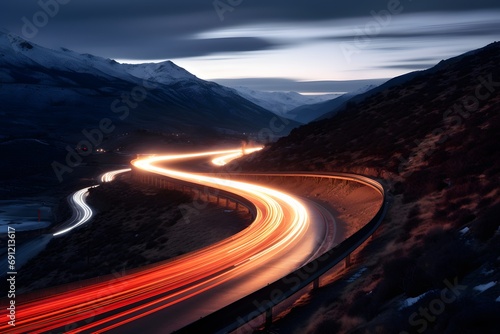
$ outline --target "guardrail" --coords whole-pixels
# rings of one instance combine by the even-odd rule
[[[170,177],[146,172],[132,166],[132,178],[140,182],[154,186],[159,188],[175,190],[188,193],[195,192],[196,196],[195,200],[199,200],[209,202],[213,202],[214,204],[231,208],[231,201],[234,205],[234,209],[238,211],[240,206],[245,208],[252,215],[252,219],[256,216],[257,210],[252,202],[243,197],[224,190],[213,187],[175,179]],[[225,199],[225,203],[221,202]]]
[[[233,303],[175,332],[179,334],[188,333],[228,333],[237,329],[261,315],[266,313],[266,326],[272,322],[272,312],[273,308],[312,283],[315,288],[319,287],[319,278],[340,262],[347,258],[350,254],[365,242],[379,227],[386,213],[388,204],[384,187],[379,182],[364,176],[345,173],[321,173],[309,174],[300,173],[266,173],[236,174],[243,177],[250,176],[303,177],[316,177],[345,180],[360,183],[377,190],[383,196],[383,202],[376,214],[367,224],[351,236],[321,256],[284,277]]]
[[[243,197],[215,188],[207,186],[203,186],[188,182],[178,180],[161,175],[151,174],[138,169],[132,165],[131,170],[132,176],[140,181],[157,187],[187,192],[188,189],[196,190],[199,199],[223,206],[229,209],[239,210],[244,207],[251,215],[253,220],[257,213],[256,207],[248,200]],[[115,272],[105,275],[74,282],[67,283],[38,290],[28,292],[21,295],[20,298],[24,303],[37,301],[54,295],[68,292],[78,288],[88,287],[94,284],[109,282],[111,287],[113,281],[120,280],[126,274],[136,273],[158,264],[150,264],[145,266],[134,268],[121,272]],[[0,297],[0,304],[5,300]],[[223,198],[226,202],[222,203]]]

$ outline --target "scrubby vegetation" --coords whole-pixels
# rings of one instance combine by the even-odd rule
[[[131,269],[171,258],[211,244],[229,236],[247,226],[249,218],[238,212],[227,213],[221,208],[209,205],[196,217],[190,217],[188,224],[183,217],[182,205],[188,205],[194,200],[190,195],[178,191],[157,189],[136,184],[124,178],[89,190],[89,204],[99,211],[92,221],[71,233],[52,239],[45,250],[22,268],[24,274],[19,276],[18,286],[20,292],[44,288],[116,273],[125,274]]]
[[[277,330],[290,322],[303,331],[314,333],[397,333],[401,331],[427,333],[495,333],[495,314],[499,314],[500,285],[495,285],[483,293],[473,289],[476,285],[499,281],[500,241],[500,190],[498,186],[500,163],[498,148],[500,129],[500,72],[500,43],[496,43],[472,54],[440,63],[437,67],[421,73],[405,83],[388,88],[361,101],[349,104],[333,118],[315,122],[293,130],[291,135],[266,148],[260,153],[239,164],[248,170],[294,170],[347,171],[384,179],[390,192],[391,207],[385,221],[376,238],[356,258],[357,265],[367,267],[369,274],[353,283],[345,285],[338,283],[334,292],[325,287],[334,297],[328,298],[322,295],[325,300],[320,310],[301,305],[302,323],[287,316],[275,325]],[[409,319],[412,314],[431,302],[448,281],[456,280],[468,288],[431,321],[427,320],[425,328],[413,325]],[[400,309],[403,299],[424,295],[415,305]],[[489,93],[487,98],[479,99],[478,90]]]

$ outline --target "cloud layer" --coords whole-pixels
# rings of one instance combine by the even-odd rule
[[[223,0],[218,1],[227,5],[216,11],[213,0],[167,1],[147,0],[135,1],[109,0],[105,1],[93,0],[58,0],[22,1],[8,0],[0,14],[0,21],[4,27],[18,34],[22,35],[23,17],[33,22],[34,16],[44,8],[38,3],[44,3],[54,14],[33,40],[47,46],[62,46],[116,58],[179,58],[237,51],[265,50],[275,46],[269,41],[246,35],[246,39],[204,40],[194,39],[195,35],[215,30],[243,26],[279,23],[298,24],[369,17],[370,12],[379,12],[386,9],[389,3],[397,0],[346,2],[339,2],[316,0],[309,1]],[[435,1],[407,1],[400,2],[405,14],[433,12],[443,13],[484,9],[500,9],[499,1],[481,0],[470,1],[466,0],[456,1],[447,0]],[[448,31],[443,30],[411,33],[407,32],[381,34],[376,38],[444,37],[451,35],[498,35],[500,28],[492,23],[465,26]],[[353,36],[332,36],[335,40],[352,38]],[[221,12],[224,20],[219,20]]]
[[[25,1],[7,0],[2,3],[0,22],[4,28],[22,36],[28,22],[36,28],[36,34],[27,37],[36,43],[53,48],[63,46],[76,51],[117,59],[138,60],[172,59],[204,79],[221,78],[282,77],[316,81],[390,77],[410,70],[426,68],[445,58],[479,47],[500,38],[500,3],[496,0],[447,0],[433,1],[391,0],[370,0],[351,2],[339,2],[319,0],[301,1],[269,0],[176,0],[168,1],[148,0],[134,1],[112,0],[51,0]],[[397,14],[390,15],[388,23],[374,28],[374,13],[387,14],[388,8],[398,8]],[[429,56],[424,60],[411,60],[416,56]]]

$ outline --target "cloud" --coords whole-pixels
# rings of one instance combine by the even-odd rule
[[[101,46],[97,48],[98,54],[111,55],[119,55],[124,58],[129,59],[169,59],[176,58],[195,57],[221,53],[245,52],[270,49],[278,47],[278,44],[270,42],[260,38],[248,37],[236,37],[232,38],[196,39],[166,39],[154,40],[150,39],[141,41],[135,45],[137,47],[131,48],[131,44],[119,44],[108,46]]]
[[[227,40],[201,41],[196,46],[188,39],[194,35],[219,29],[249,25],[285,22],[289,23],[320,22],[328,20],[369,17],[371,11],[379,11],[387,8],[388,0],[364,1],[360,3],[338,2],[319,0],[300,1],[276,0],[272,1],[262,0],[242,1],[230,11],[224,12],[224,21],[221,22],[211,0],[170,1],[144,0],[137,2],[114,0],[93,0],[73,1],[65,5],[60,5],[57,13],[35,38],[34,42],[51,47],[63,46],[83,52],[87,52],[109,57],[128,58],[132,57],[171,58],[188,57],[223,52],[239,52],[269,49],[276,46],[265,40],[247,39],[248,47],[244,47],[241,39]],[[448,12],[496,8],[500,8],[498,1],[482,0],[444,0],[436,2],[424,1],[402,2],[404,14],[428,12]],[[37,1],[7,1],[0,13],[0,21],[8,30],[21,35],[22,18],[32,19],[34,14],[42,10]],[[498,26],[468,27],[464,26],[459,32],[445,31],[434,33],[418,32],[390,33],[378,35],[379,38],[410,38],[431,36],[442,37],[448,35],[498,33]],[[335,39],[351,39],[352,35],[331,37]],[[235,47],[229,47],[228,42],[235,42]],[[245,36],[256,38],[260,36]]]
[[[60,6],[57,11],[31,40],[35,43],[51,48],[65,47],[76,51],[110,58],[142,61],[172,59],[202,78],[271,77],[301,78],[316,80],[309,83],[283,81],[279,82],[268,79],[247,83],[266,90],[336,91],[329,81],[321,82],[317,80],[388,77],[398,75],[408,70],[426,68],[433,64],[433,60],[407,59],[413,57],[436,56],[436,61],[485,45],[500,36],[500,2],[496,0],[461,0],[415,1],[401,0],[403,12],[391,18],[391,22],[371,38],[370,42],[360,47],[351,59],[347,59],[339,46],[343,42],[354,44],[356,36],[355,28],[374,20],[370,13],[387,9],[390,0],[376,0],[352,2],[341,2],[318,0],[300,1],[278,0],[217,0],[233,4],[231,10],[224,12],[223,22],[213,6],[214,0],[148,0],[134,1],[112,0],[72,0]],[[1,25],[11,32],[22,36],[23,19],[29,20],[42,11],[39,3],[58,3],[58,0],[23,1],[5,0],[0,15]]]
[[[243,86],[249,88],[267,91],[296,91],[304,93],[331,92],[347,92],[354,91],[369,85],[379,85],[387,81],[387,79],[359,80],[333,81],[298,81],[290,79],[278,78],[241,78],[237,79],[217,79],[211,80],[223,85],[233,87]]]
[[[494,37],[500,37],[500,17],[494,22],[470,22],[466,23],[460,22],[453,22],[438,24],[428,27],[424,24],[419,27],[411,26],[402,26],[397,29],[392,28],[392,31],[369,34],[365,35],[372,39],[426,39],[461,38],[478,36],[483,37],[489,36]],[[352,33],[344,34],[338,34],[331,36],[321,38],[325,40],[342,41],[352,41],[360,37],[353,28]]]

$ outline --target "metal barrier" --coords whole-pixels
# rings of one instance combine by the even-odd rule
[[[140,182],[151,185],[155,187],[166,189],[175,190],[188,193],[195,193],[197,197],[195,199],[213,203],[220,206],[224,206],[230,209],[231,201],[234,205],[234,209],[238,211],[240,206],[245,208],[251,214],[253,218],[256,217],[257,210],[253,203],[245,198],[227,191],[221,190],[217,188],[179,180],[166,176],[148,173],[138,169],[132,165],[132,178]],[[226,200],[223,205],[222,200]]]
[[[284,301],[313,282],[314,287],[319,287],[319,278],[340,262],[345,259],[371,236],[380,225],[386,213],[388,204],[384,187],[379,182],[364,176],[345,173],[320,173],[310,174],[298,172],[300,173],[267,173],[237,174],[242,177],[250,176],[303,177],[318,177],[345,180],[360,183],[377,190],[383,196],[383,202],[376,214],[367,224],[350,237],[321,256],[284,277],[237,301],[175,332],[179,334],[186,333],[228,333],[239,328],[262,314],[266,314],[266,324],[269,325],[272,321],[272,308]]]
[[[266,313],[266,322],[271,324],[273,307],[279,304],[313,282],[315,288],[319,286],[319,278],[340,262],[345,259],[356,249],[368,239],[379,226],[385,215],[387,208],[386,194],[383,186],[375,180],[362,176],[344,173],[317,173],[313,174],[299,172],[295,173],[258,173],[246,174],[240,173],[227,175],[234,177],[300,177],[341,180],[356,182],[370,187],[378,191],[383,197],[383,203],[373,219],[350,237],[318,258],[312,261],[277,281],[177,331],[176,333],[227,333],[235,330],[261,315]],[[198,185],[136,170],[132,170],[134,177],[142,179],[146,183],[165,188],[172,187],[174,183],[180,189],[184,187],[198,190],[198,195],[207,194],[209,201],[211,196],[229,199],[247,208],[255,218],[256,208],[252,203],[243,197],[211,187]],[[80,287],[89,286],[96,283],[109,282],[110,286],[123,278],[125,273],[114,274],[86,280],[31,293],[23,296],[25,301],[41,300],[46,296],[62,293]],[[127,274],[139,272],[153,265],[149,265],[144,267],[128,270]]]

